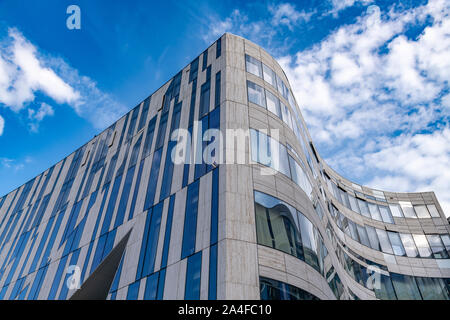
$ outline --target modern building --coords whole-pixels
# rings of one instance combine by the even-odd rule
[[[19,188],[0,198],[0,299],[364,299],[450,299],[450,226],[434,193],[399,193],[376,190],[348,181],[330,168],[316,151],[285,74],[274,58],[261,48],[248,40],[227,33],[159,89],[111,126],[73,153]],[[195,148],[187,150],[178,149],[190,136]],[[176,162],[172,156],[178,154],[195,161]],[[219,129],[223,139],[212,129]]]

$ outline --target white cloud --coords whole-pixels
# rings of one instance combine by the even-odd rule
[[[39,123],[47,116],[53,116],[54,114],[54,109],[49,105],[45,103],[41,103],[41,105],[38,110],[36,110],[29,108],[28,111],[28,119],[32,121],[29,124],[30,130],[34,132],[37,132],[39,127]]]
[[[435,191],[443,209],[447,216],[450,212],[450,128],[446,128],[441,131],[436,131],[430,134],[421,134],[402,136],[388,142],[380,151],[364,155],[364,163],[370,167],[378,170],[376,175],[372,179],[369,184],[380,188],[406,192],[415,191]]]
[[[0,136],[2,135],[4,130],[5,122],[2,116],[0,116]]]
[[[244,11],[234,15],[225,22],[228,31],[240,34],[259,44],[278,57],[278,61],[286,73],[309,128],[314,142],[329,164],[343,175],[360,183],[388,190],[415,191],[434,190],[446,213],[450,215],[450,180],[449,145],[450,97],[449,93],[450,71],[450,4],[443,0],[431,0],[426,4],[406,10],[395,4],[382,12],[379,7],[372,5],[351,24],[343,24],[332,31],[327,37],[308,48],[290,56],[278,46],[280,37],[287,43],[292,41],[301,28],[296,29],[288,3],[279,12],[272,7],[270,19],[275,26],[287,26],[292,34],[280,33],[280,28],[272,28],[272,32],[259,36],[249,31],[254,30],[265,30],[261,20],[250,21]],[[371,4],[371,0],[354,0],[336,1],[332,0],[333,9],[328,13],[336,17],[343,10],[351,6],[363,6]]]
[[[287,26],[291,31],[294,26],[301,21],[304,22],[308,22],[313,14],[313,12],[297,11],[294,5],[287,3],[283,3],[276,6],[269,6],[269,10],[272,14],[272,23],[274,26],[283,25]]]
[[[351,7],[357,4],[367,5],[374,2],[372,1],[374,0],[331,0],[332,9],[325,14],[328,15],[332,14],[334,18],[335,17],[338,17],[339,13],[343,10],[347,8]]]
[[[49,68],[43,66],[36,56],[36,48],[30,43],[15,29],[10,29],[8,33],[11,40],[10,46],[1,52],[0,59],[0,68],[4,73],[0,80],[0,101],[11,108],[15,111],[21,110],[24,106],[24,103],[34,100],[34,92],[40,90],[59,103],[72,103],[79,99],[79,93],[75,91],[72,87],[65,82]]]
[[[32,109],[28,109],[29,118],[32,119],[34,119],[38,121],[42,121],[46,116],[52,116],[54,115],[54,111],[52,107],[49,105],[45,103],[42,103],[39,109],[36,111]]]
[[[36,47],[32,44],[15,28],[9,28],[7,37],[0,42],[0,103],[16,112],[29,107],[30,102],[35,102],[37,92],[43,93],[59,104],[67,104],[73,108],[77,114],[91,122],[97,128],[101,130],[127,111],[125,107],[113,99],[107,94],[99,90],[95,82],[88,77],[79,75],[77,70],[69,66],[64,60],[40,53]],[[39,112],[34,116],[47,115]],[[33,128],[34,123],[29,126]],[[34,110],[28,112],[34,113]]]
[[[29,164],[33,162],[32,158],[28,157],[23,158],[25,159],[20,160],[12,159],[4,157],[0,157],[0,168],[2,167],[9,170],[17,171],[21,170],[26,167],[24,166],[28,164]]]
[[[432,122],[450,115],[449,109],[440,110],[435,104],[447,89],[450,78],[450,35],[445,31],[450,29],[449,8],[444,1],[433,1],[426,5],[400,13],[393,10],[383,15],[377,7],[372,8],[365,16],[359,18],[355,24],[342,26],[318,44],[293,56],[282,57],[278,60],[286,72],[300,104],[304,109],[306,119],[311,128],[313,135],[321,137],[323,141],[342,141],[345,137],[356,138],[377,133],[389,134],[399,129],[411,132],[422,129]],[[426,16],[431,14],[434,20],[432,24],[426,27],[417,39],[409,39],[402,35],[411,23],[424,23]],[[343,120],[353,118],[353,124],[357,126],[349,130],[341,131]],[[327,135],[323,134],[324,127],[329,131]]]

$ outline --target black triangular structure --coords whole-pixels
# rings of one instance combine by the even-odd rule
[[[73,294],[69,300],[106,300],[111,286],[118,268],[131,232],[131,229],[120,241],[94,271],[77,291]]]

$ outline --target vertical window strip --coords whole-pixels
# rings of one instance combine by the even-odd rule
[[[218,252],[218,246],[219,245],[215,244],[210,247],[209,268],[208,294],[208,299],[211,300],[216,300],[217,298],[217,274]]]
[[[196,233],[197,221],[198,208],[199,188],[199,180],[197,180],[189,185],[187,191],[186,204],[184,224],[182,246],[181,259],[183,259],[195,252]]]
[[[220,105],[221,95],[221,71],[219,71],[216,73],[215,86],[215,107],[217,107]]]
[[[200,300],[201,271],[202,259],[202,250],[194,255],[190,256],[187,261],[186,279],[185,288],[185,295],[184,300]]]
[[[164,241],[162,257],[161,262],[161,268],[165,268],[167,265],[168,256],[170,244],[172,225],[175,200],[175,194],[170,197],[169,205],[166,222]]]

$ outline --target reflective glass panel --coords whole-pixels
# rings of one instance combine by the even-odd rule
[[[413,237],[420,255],[420,257],[424,258],[428,258],[431,257],[431,250],[429,246],[428,242],[425,235],[418,235],[414,234]]]
[[[258,60],[248,55],[245,55],[246,63],[246,71],[255,75],[259,77],[262,77],[262,71],[261,62]]]
[[[420,218],[429,218],[431,217],[428,211],[426,206],[424,205],[418,205],[413,207],[419,219]]]
[[[250,81],[247,81],[248,97],[249,102],[251,102],[263,107],[266,107],[265,102],[264,93],[264,89],[258,85]]]
[[[401,233],[400,236],[404,248],[407,256],[409,257],[413,257],[414,258],[418,256],[418,252],[412,236],[411,234],[405,234]]]

